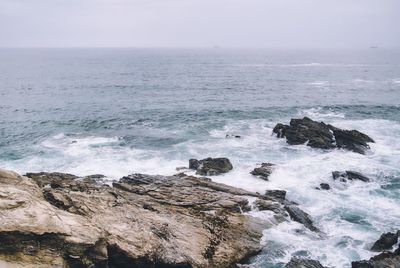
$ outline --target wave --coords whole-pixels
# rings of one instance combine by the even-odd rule
[[[297,116],[302,117],[306,116],[311,118],[321,120],[329,118],[345,118],[345,114],[344,113],[336,112],[331,108],[327,108],[318,107],[314,108],[311,108],[299,111],[297,114]]]
[[[350,64],[330,63],[324,63],[312,62],[310,63],[303,63],[283,64],[234,64],[231,66],[238,67],[359,67],[378,66],[383,66],[385,65],[380,65],[360,64]]]
[[[304,145],[290,146],[286,142],[271,135],[272,129],[277,122],[270,119],[247,119],[239,120],[229,119],[224,126],[214,128],[200,136],[158,150],[140,149],[125,144],[120,137],[61,133],[47,138],[36,146],[37,154],[21,160],[0,163],[1,166],[21,172],[36,171],[54,171],[67,172],[83,176],[95,173],[101,173],[112,179],[117,179],[125,175],[138,172],[142,173],[171,175],[177,173],[176,167],[187,166],[189,158],[199,158],[225,156],[233,162],[234,170],[226,174],[211,177],[215,181],[261,193],[268,189],[279,189],[286,190],[288,199],[298,203],[301,208],[311,215],[316,226],[326,234],[321,237],[309,232],[301,225],[291,221],[279,224],[273,221],[269,212],[252,211],[256,216],[272,220],[268,223],[274,227],[265,230],[262,242],[266,249],[257,259],[263,265],[267,263],[285,263],[294,255],[304,254],[321,261],[324,265],[336,267],[349,267],[350,261],[369,258],[374,254],[368,250],[370,243],[377,239],[381,233],[400,227],[398,221],[400,217],[400,189],[395,186],[395,178],[400,178],[400,144],[397,139],[400,135],[400,123],[391,120],[375,119],[349,119],[343,114],[328,108],[319,107],[300,110],[298,115],[304,115],[347,129],[357,129],[370,135],[376,142],[368,154],[363,155],[341,150],[325,151],[308,147]],[[330,173],[335,170],[351,170],[360,171],[373,179],[370,183],[355,182],[347,184],[333,181]],[[271,162],[277,165],[268,182],[252,176],[249,171],[263,162]],[[330,192],[314,189],[321,183],[328,183],[332,186]],[[225,138],[226,134],[237,134],[243,138]]]

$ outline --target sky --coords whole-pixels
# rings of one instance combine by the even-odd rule
[[[0,47],[175,47],[180,48],[203,47],[263,48],[367,48],[371,46],[388,47],[400,47],[400,0],[0,0]]]

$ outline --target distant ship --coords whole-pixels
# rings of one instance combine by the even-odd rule
[[[377,49],[379,47],[377,46],[371,46],[370,49]]]

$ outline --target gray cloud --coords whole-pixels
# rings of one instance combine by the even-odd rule
[[[368,47],[372,45],[387,47],[400,47],[400,0],[394,0],[35,0],[0,0],[0,46],[107,46],[152,47],[210,47],[216,45],[224,47],[291,47],[295,48],[312,47]]]

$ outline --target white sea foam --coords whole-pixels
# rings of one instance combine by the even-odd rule
[[[331,63],[325,63],[312,62],[308,63],[302,63],[282,64],[262,64],[258,63],[250,64],[235,64],[232,66],[241,67],[356,67],[377,66],[383,66],[381,65],[377,65],[357,64],[351,64]]]
[[[310,85],[317,87],[324,87],[328,85],[328,81],[316,81],[308,83]]]
[[[343,113],[337,112],[331,109],[325,109],[321,107],[315,107],[317,108],[312,108],[299,111],[297,114],[297,116],[302,117],[306,116],[311,118],[315,120],[319,120],[335,118],[345,118],[345,114]]]
[[[265,219],[272,228],[266,229],[262,244],[280,251],[279,254],[268,256],[278,262],[287,262],[293,254],[304,251],[311,257],[318,259],[325,265],[333,267],[350,267],[350,261],[368,258],[375,254],[368,250],[372,242],[378,238],[381,233],[399,228],[400,202],[380,192],[386,175],[398,176],[400,163],[400,144],[398,140],[400,133],[400,124],[387,120],[349,120],[341,113],[321,108],[301,110],[297,116],[307,115],[313,119],[323,120],[336,126],[348,129],[357,129],[370,135],[376,142],[371,145],[371,150],[365,155],[342,150],[325,151],[308,147],[304,145],[291,146],[270,134],[276,122],[269,120],[252,120],[230,121],[222,128],[212,130],[201,139],[186,141],[158,151],[120,146],[118,137],[106,137],[60,134],[45,140],[37,146],[44,154],[12,162],[0,163],[2,166],[22,172],[33,171],[58,171],[84,175],[100,173],[115,179],[134,172],[169,175],[176,173],[175,167],[186,166],[188,158],[227,157],[232,161],[234,169],[227,174],[211,177],[215,181],[249,190],[262,193],[267,189],[286,189],[288,199],[297,202],[302,209],[311,215],[316,225],[325,235],[321,236],[308,231],[300,224],[292,222],[277,224],[273,219],[270,212],[252,211],[251,215]],[[367,183],[356,181],[344,184],[333,180],[331,172],[335,170],[352,170],[359,171],[372,178],[372,182]],[[274,171],[267,182],[248,173],[261,162],[271,162],[276,164]],[[329,183],[332,189],[328,192],[315,189],[321,183]],[[226,138],[225,134],[235,134],[243,138]]]
[[[352,81],[355,83],[373,83],[376,81],[364,79],[353,79]]]

